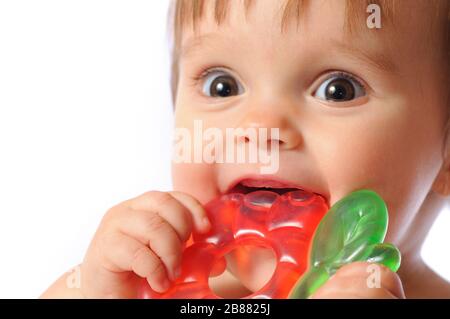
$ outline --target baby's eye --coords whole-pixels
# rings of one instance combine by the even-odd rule
[[[207,96],[214,97],[221,97],[223,98],[237,95],[242,94],[244,90],[241,84],[230,75],[223,71],[217,70],[208,71],[204,78],[205,78],[204,83],[202,89],[203,94]]]
[[[317,90],[315,91],[314,96],[320,99],[328,101],[337,102],[343,102],[353,100],[366,95],[366,91],[363,85],[351,75],[344,73],[338,73],[336,74],[332,74],[328,79],[321,83]]]

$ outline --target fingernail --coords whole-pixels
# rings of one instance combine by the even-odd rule
[[[179,277],[181,273],[181,267],[179,266],[175,269],[174,273],[175,279]]]
[[[203,217],[201,221],[202,224],[205,229],[209,229],[211,225],[209,219],[207,217]]]
[[[169,273],[170,280],[173,281],[174,281],[179,277],[180,273],[180,268],[179,266],[175,268],[174,268],[172,272]]]
[[[170,286],[171,285],[169,280],[166,278],[162,281],[161,286],[163,290],[164,291],[168,290]]]

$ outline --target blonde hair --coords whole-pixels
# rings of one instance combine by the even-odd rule
[[[198,24],[204,16],[205,12],[205,4],[213,4],[214,20],[220,26],[227,16],[230,0],[172,0],[169,12],[169,38],[171,42],[171,90],[173,106],[176,102],[176,94],[178,85],[179,73],[179,59],[183,32],[185,28],[191,26],[196,32]],[[387,23],[393,23],[393,18],[396,8],[396,1],[390,0],[346,0],[346,16],[345,27],[348,33],[352,33],[360,21],[365,18],[366,9],[369,4],[378,4]],[[298,26],[301,15],[311,0],[286,0],[284,5],[280,28],[283,33],[289,21],[295,19]],[[442,12],[445,2],[450,0],[426,0],[432,2],[438,12]],[[255,1],[255,0],[243,0],[246,15]],[[450,59],[449,43],[450,23],[449,24],[449,32],[446,32],[447,42],[446,48]],[[447,5],[448,11],[447,15],[450,22],[450,7]]]

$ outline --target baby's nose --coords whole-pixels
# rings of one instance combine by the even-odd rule
[[[302,139],[300,131],[294,121],[284,114],[276,112],[268,112],[255,109],[255,110],[247,112],[240,122],[239,127],[243,129],[245,133],[243,136],[244,141],[248,143],[253,142],[256,133],[257,137],[258,143],[268,143],[268,145],[274,145],[271,143],[278,143],[280,150],[285,149],[294,149],[300,146]],[[266,132],[264,135],[264,129]]]

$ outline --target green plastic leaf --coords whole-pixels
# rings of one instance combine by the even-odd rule
[[[372,246],[372,251],[366,261],[371,262],[382,264],[387,267],[391,270],[395,272],[399,269],[401,262],[401,255],[398,249],[392,244],[387,243],[385,244],[380,244]]]
[[[350,194],[339,201],[331,208],[319,224],[313,239],[309,260],[309,269],[299,280],[289,294],[289,298],[307,298],[312,294],[323,284],[341,267],[346,264],[357,261],[375,262],[386,266],[393,271],[397,271],[400,265],[400,254],[397,248],[390,244],[382,244],[386,234],[388,223],[388,214],[386,204],[379,195],[370,190],[360,190]]]

